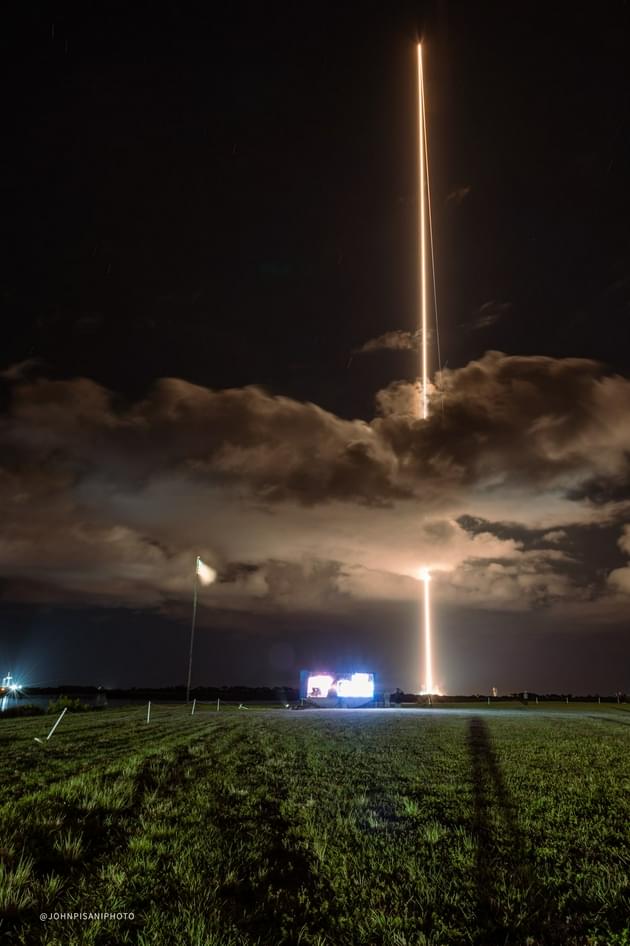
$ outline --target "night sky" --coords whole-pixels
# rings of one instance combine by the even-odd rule
[[[630,11],[627,3],[560,5],[434,4],[176,4],[158,13],[152,4],[88,5],[81,15],[32,5],[4,20],[2,335],[0,363],[0,668],[35,684],[168,685],[185,681],[195,555],[217,569],[218,582],[200,590],[193,684],[297,685],[300,667],[374,670],[387,688],[420,689],[418,567],[432,568],[437,681],[446,692],[539,691],[606,693],[630,689],[630,343],[630,86],[627,65]],[[415,419],[412,407],[417,366],[417,126],[415,42],[424,42],[431,186],[442,363],[428,422]]]

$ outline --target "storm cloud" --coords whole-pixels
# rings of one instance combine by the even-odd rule
[[[474,607],[514,609],[551,608],[585,599],[621,608],[630,589],[628,570],[630,504],[622,495],[630,480],[630,382],[590,360],[510,356],[490,351],[482,359],[438,375],[432,397],[435,406],[427,422],[417,419],[418,387],[401,381],[376,394],[376,414],[370,421],[342,419],[313,404],[274,395],[257,386],[216,391],[173,378],[159,380],[143,399],[129,404],[89,379],[51,380],[9,373],[10,404],[0,423],[0,499],[3,511],[0,570],[5,600],[91,601],[99,604],[165,608],[189,597],[191,564],[197,553],[219,573],[201,607],[268,612],[293,609],[343,611],[370,599],[403,600],[416,596],[418,567],[433,568],[437,598]],[[619,526],[619,568],[585,581],[580,566],[580,528]],[[589,495],[590,483],[598,483],[597,495]]]

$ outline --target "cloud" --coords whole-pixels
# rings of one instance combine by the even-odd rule
[[[630,566],[626,565],[626,566],[613,570],[610,574],[608,580],[611,589],[625,595],[630,595]]]
[[[618,541],[618,545],[621,550],[630,556],[630,525],[625,523],[622,534]]]
[[[557,566],[567,561],[561,553],[550,553],[540,549],[522,553],[515,561],[479,560],[468,560],[456,569],[449,582],[451,595],[458,604],[466,603],[491,609],[510,610],[525,610],[534,607],[544,607],[560,599],[587,599],[588,589],[578,586],[568,573],[559,570]]]
[[[145,400],[124,409],[112,394],[86,378],[69,381],[41,381],[16,388],[11,417],[0,426],[0,438],[6,449],[25,459],[32,468],[54,459],[54,467],[81,480],[100,470],[111,481],[142,482],[170,470],[211,483],[243,484],[250,493],[270,502],[294,498],[305,504],[340,498],[370,504],[401,494],[394,479],[395,459],[390,448],[379,440],[365,422],[342,420],[312,404],[271,395],[257,387],[213,391],[172,378],[159,381]]]
[[[546,533],[542,536],[542,540],[546,542],[554,544],[561,543],[568,538],[567,530],[559,529],[557,530],[553,530]]]
[[[375,403],[377,414],[383,417],[405,419],[410,423],[417,417],[421,394],[420,384],[413,385],[405,381],[391,382],[388,387],[377,392],[375,399]]]
[[[470,193],[472,189],[470,185],[465,185],[450,192],[446,198],[446,204],[451,203],[455,206],[459,206]]]
[[[176,379],[162,379],[140,400],[130,404],[87,378],[62,381],[13,379],[11,405],[0,421],[0,500],[3,510],[0,575],[4,598],[167,608],[188,601],[196,554],[217,573],[217,581],[201,595],[200,608],[267,613],[296,610],[342,612],[367,599],[410,600],[418,595],[417,568],[432,568],[436,600],[485,608],[556,608],[604,595],[613,604],[628,589],[626,569],[614,569],[608,578],[583,576],[588,556],[580,551],[580,528],[625,523],[630,516],[630,502],[622,497],[630,481],[630,382],[589,360],[510,356],[491,352],[465,366],[440,373],[432,396],[440,405],[425,422],[417,419],[417,386],[397,381],[376,395],[377,412],[370,421],[341,419],[315,405],[273,395],[257,386],[216,391]],[[624,529],[620,549],[630,555],[630,529]],[[571,527],[571,556],[564,548]]]
[[[15,382],[27,376],[40,367],[41,363],[39,359],[29,358],[20,362],[12,364],[6,369],[0,371],[0,377],[10,382]]]
[[[630,441],[627,424],[630,413],[630,382],[618,376],[606,376],[600,365],[588,359],[509,356],[489,351],[484,357],[460,369],[444,371],[437,380],[443,410],[434,413],[430,423],[419,430],[414,443],[421,446],[424,460],[434,464],[436,457],[448,458],[448,468],[459,468],[462,483],[558,485],[566,490],[597,475],[610,481],[627,482],[630,468],[628,452]]]
[[[401,330],[394,330],[385,333],[380,336],[369,340],[353,351],[353,354],[360,354],[383,350],[414,350],[418,348],[420,333]]]
[[[630,595],[630,564],[626,564],[625,566],[612,570],[608,577],[608,586],[615,592],[625,595]],[[623,527],[622,534],[618,541],[618,546],[625,554],[630,555],[630,525],[626,523]]]
[[[470,331],[477,331],[485,329],[495,324],[509,313],[513,305],[509,302],[499,302],[495,300],[491,300],[482,304],[476,311],[473,321],[464,325]]]

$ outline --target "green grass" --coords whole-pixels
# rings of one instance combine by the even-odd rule
[[[630,942],[630,714],[621,707],[530,706],[522,711],[478,707],[442,712],[217,712],[199,706],[193,718],[183,707],[155,707],[148,727],[143,708],[66,716],[50,742],[40,746],[33,738],[47,734],[50,718],[0,721],[0,747],[4,762],[0,796],[0,937],[10,944],[140,944],[144,946],[351,946],[458,946],[462,944],[530,946],[628,946]],[[134,920],[39,920],[43,912],[134,912]]]

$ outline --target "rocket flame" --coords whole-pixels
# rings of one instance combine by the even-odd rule
[[[433,671],[431,629],[430,596],[430,585],[431,577],[428,569],[421,569],[420,574],[420,579],[423,584],[423,613],[424,635],[424,659],[425,681],[422,692],[426,694],[432,694],[436,693],[433,680]]]
[[[428,419],[428,367],[427,344],[427,275],[425,190],[426,180],[425,160],[426,154],[424,109],[424,89],[422,55],[422,46],[418,43],[418,117],[419,139],[419,229],[420,233],[419,248],[420,306],[421,362],[421,398],[420,411],[422,419]]]
[[[426,124],[422,51],[422,47],[419,43],[417,49],[418,73],[418,118],[419,140],[419,282],[421,357],[421,393],[420,414],[423,420],[427,420],[429,411],[428,398],[428,350],[427,311],[427,247],[426,204],[428,199],[430,208],[430,195],[428,185],[428,153],[426,137]],[[437,691],[434,686],[431,630],[430,597],[430,572],[426,567],[419,570],[419,578],[423,584],[423,611],[425,682],[423,692],[431,695]]]

